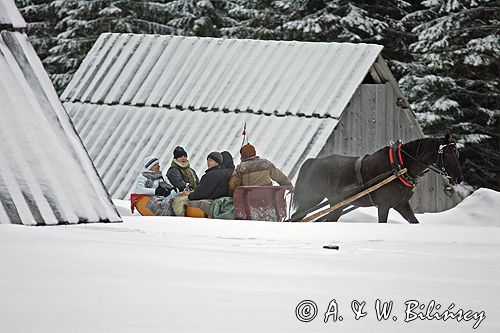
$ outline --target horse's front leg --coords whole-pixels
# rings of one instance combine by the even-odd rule
[[[378,222],[381,223],[387,223],[388,216],[389,210],[391,208],[383,206],[378,206]]]
[[[393,208],[400,213],[408,222],[414,224],[419,223],[411,207],[409,202],[405,202]]]

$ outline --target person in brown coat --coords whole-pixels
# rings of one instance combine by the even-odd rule
[[[254,146],[250,144],[246,144],[240,149],[241,158],[241,162],[235,169],[229,183],[229,187],[231,194],[239,186],[273,186],[273,180],[282,186],[292,186],[291,182],[286,175],[277,168],[273,163],[266,159],[258,157]]]

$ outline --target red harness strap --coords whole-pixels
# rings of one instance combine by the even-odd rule
[[[414,189],[415,186],[412,184],[408,182],[401,176],[397,178],[406,186],[410,188]],[[398,152],[399,164],[401,167],[403,166],[403,162],[401,152],[401,142],[398,146]],[[389,149],[389,159],[392,167],[394,164],[393,150],[390,146]]]

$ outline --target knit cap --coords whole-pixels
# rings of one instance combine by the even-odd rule
[[[256,155],[256,151],[254,146],[250,144],[247,144],[243,146],[240,151],[241,157],[243,160]]]
[[[173,156],[174,154],[174,159],[176,159],[182,156],[188,156],[186,151],[185,151],[183,147],[179,146],[178,146],[174,149]]]
[[[207,159],[210,158],[215,161],[220,165],[224,164],[223,163],[223,157],[221,153],[219,152],[213,151],[215,152],[211,152],[207,157]]]
[[[150,170],[154,165],[159,164],[159,159],[153,156],[149,156],[144,159],[144,165],[143,163],[144,168]]]

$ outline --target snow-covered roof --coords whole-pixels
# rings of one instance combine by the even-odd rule
[[[206,157],[212,151],[229,151],[235,158],[235,165],[239,164],[239,151],[243,138],[241,133],[246,122],[249,142],[256,146],[258,155],[269,159],[286,174],[294,177],[303,161],[308,158],[317,156],[337,123],[337,119],[328,119],[297,117],[283,117],[272,115],[258,115],[250,113],[237,113],[207,112],[150,107],[72,103],[67,102],[65,106],[109,192],[115,198],[126,198],[132,189],[134,182],[142,167],[144,157],[148,155],[156,155],[160,160],[163,172],[167,170],[170,165],[174,148],[179,144],[186,149],[191,164],[200,177],[206,169]]]
[[[20,32],[2,31],[0,35],[0,216],[0,222],[32,225],[108,221],[117,221],[121,220],[81,141],[76,132],[26,34]]]
[[[16,29],[24,29],[27,27],[26,23],[21,15],[17,9],[16,4],[15,6],[14,0],[0,0],[0,25],[4,28],[8,27]]]
[[[383,47],[379,45],[342,43],[318,43],[287,41],[268,41],[149,35],[119,34],[101,34],[61,97],[62,101],[77,101],[94,103],[156,106],[169,108],[231,112],[235,111],[284,115],[300,115],[338,118],[377,58]]]

